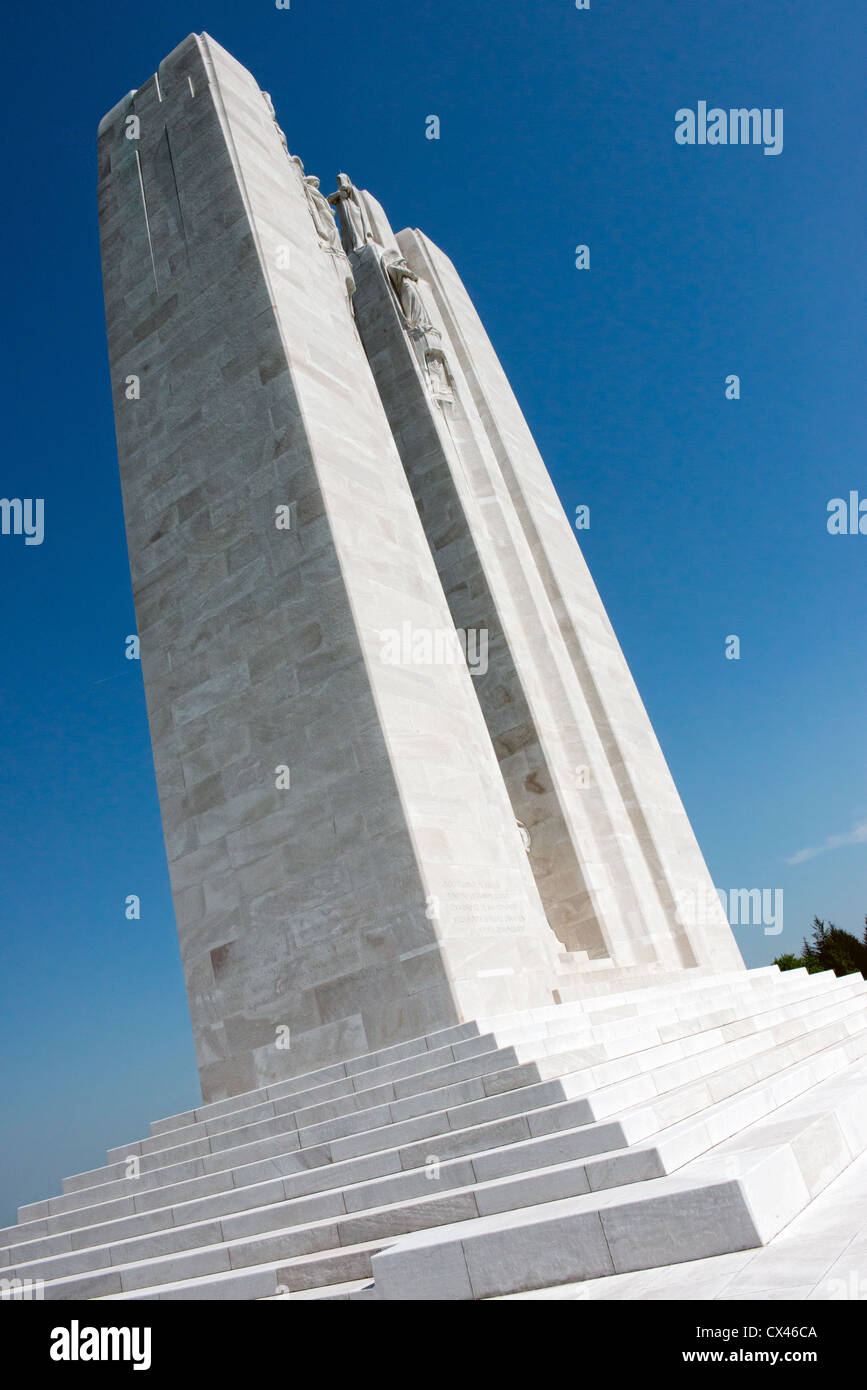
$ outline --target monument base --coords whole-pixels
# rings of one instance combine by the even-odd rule
[[[717,975],[680,972],[648,987],[630,989],[598,972],[597,995],[491,1020],[468,1022],[156,1122],[149,1138],[109,1151],[108,1166],[64,1180],[63,1195],[20,1209],[18,1225],[0,1232],[1,1274],[47,1299],[480,1299],[669,1265],[766,1245],[867,1147],[867,981],[768,968]]]

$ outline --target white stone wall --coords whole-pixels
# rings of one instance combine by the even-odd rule
[[[206,36],[192,36],[166,59],[155,78],[108,113],[100,131],[100,202],[107,320],[128,541],[158,786],[203,1090],[208,1099],[236,1093],[310,1063],[396,1042],[468,1015],[550,1002],[552,942],[467,669],[389,666],[381,658],[380,630],[403,622],[443,629],[451,619],[349,307],[343,263],[322,248],[309,213],[299,169],[290,159],[252,76]],[[275,508],[292,505],[292,530],[276,529]],[[290,790],[274,785],[278,765],[290,768]],[[140,377],[141,399],[126,398],[128,376]],[[138,140],[125,138],[130,114],[141,120]],[[274,1045],[281,1027],[290,1028],[290,1050]]]
[[[593,907],[613,959],[620,965],[656,961],[668,967],[738,968],[743,963],[661,750],[601,600],[522,413],[483,326],[450,259],[421,233],[405,230],[396,239],[411,268],[427,283],[472,406],[467,412],[488,444],[488,468],[471,488],[486,505],[495,497],[496,521],[477,533],[479,548],[500,546],[502,566],[493,594],[505,613],[511,598],[519,618],[510,628],[510,642],[577,852],[596,891]],[[573,773],[577,765],[589,765],[590,785],[579,787]],[[689,904],[701,905],[692,921]]]

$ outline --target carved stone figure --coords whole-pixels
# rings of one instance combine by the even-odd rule
[[[338,210],[340,219],[340,232],[343,249],[348,254],[359,249],[374,238],[367,213],[350,178],[341,172],[338,176],[338,187],[335,193],[329,195],[328,202]]]
[[[333,251],[341,253],[340,239],[331,206],[328,200],[320,191],[320,181],[318,177],[305,175],[303,180],[308,203],[313,221],[320,239]]]
[[[286,137],[276,118],[275,109],[269,93],[263,91],[262,95],[267,105],[275,126],[280,136],[284,149],[289,153]]]
[[[320,180],[315,176],[306,176],[303,162],[299,156],[290,156],[292,163],[297,166],[307,200],[309,210],[323,250],[331,254],[336,268],[343,277],[351,304],[356,287],[348,259],[340,244],[340,238],[330,203],[320,191]]]
[[[434,396],[440,400],[453,401],[454,397],[444,353],[439,349],[435,349],[426,353],[425,358],[425,364],[430,388]]]
[[[417,287],[418,277],[411,269],[405,259],[392,252],[385,257],[385,267],[397,294],[408,327],[423,332],[430,332],[434,328],[421,295]]]

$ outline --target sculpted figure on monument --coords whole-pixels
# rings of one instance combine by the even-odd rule
[[[412,342],[416,356],[423,371],[430,391],[439,402],[454,402],[453,383],[441,345],[442,335],[433,323],[422,293],[418,275],[412,270],[407,261],[398,251],[390,250],[383,254],[381,264],[393,288],[402,312],[407,332]]]
[[[320,191],[320,181],[318,177],[304,175],[304,186],[313,221],[321,240],[332,250],[341,253],[340,239],[330,203]]]
[[[429,385],[433,394],[438,400],[453,402],[454,398],[451,381],[444,353],[439,348],[425,352],[425,364]]]
[[[367,242],[374,239],[367,213],[350,178],[341,172],[338,176],[338,190],[329,196],[327,201],[339,211],[342,245],[347,254],[362,248]]]
[[[280,136],[284,149],[289,153],[286,137],[276,118],[275,108],[268,92],[262,91],[262,95],[267,105],[275,126]]]
[[[341,246],[339,234],[330,203],[320,191],[320,180],[315,176],[305,174],[303,161],[297,156],[291,156],[292,161],[297,167],[307,200],[308,208],[323,250],[330,252],[337,261],[341,262],[341,269],[350,299],[354,295],[356,287],[347,258]]]
[[[435,332],[420,292],[418,288],[418,277],[410,268],[405,258],[399,256],[394,252],[387,252],[384,261],[385,267],[398,298],[408,327],[426,333],[431,331]]]

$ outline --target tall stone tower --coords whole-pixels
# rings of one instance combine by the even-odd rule
[[[329,198],[293,155],[255,78],[206,35],[192,35],[102,120],[99,138],[100,213],[106,312],[124,505],[148,711],[171,879],[203,1091],[208,1102],[480,1016],[509,1013],[676,973],[738,970],[742,962],[671,777],[599,597],[507,379],[451,261],[419,231],[393,232],[379,203],[342,174]]]

